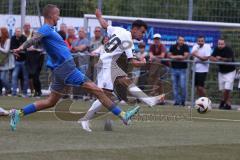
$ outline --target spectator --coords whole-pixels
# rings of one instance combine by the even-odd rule
[[[14,67],[14,58],[12,54],[10,54],[10,43],[9,34],[7,28],[3,27],[1,28],[0,29],[0,55],[1,59],[0,64],[0,94],[2,94],[2,87],[4,87],[6,91],[5,93],[6,95],[11,93],[11,86],[9,82],[10,69],[11,71]]]
[[[23,27],[23,32],[24,30],[23,34],[26,38],[27,36],[27,40],[31,38],[32,36],[32,32],[30,23],[25,23]]]
[[[204,62],[208,61],[208,60],[211,55],[211,49],[210,45],[206,44],[205,45],[205,40],[204,36],[199,36],[197,39],[197,44],[194,45],[192,49],[191,53],[194,58],[194,61],[197,62],[195,68],[194,67],[195,75],[195,86],[197,90],[197,93],[199,97],[204,97],[206,96],[205,85],[206,77],[209,70],[209,64]]]
[[[13,88],[12,95],[15,96],[17,95],[18,79],[19,75],[20,74],[22,73],[23,79],[23,97],[27,97],[28,81],[28,71],[26,67],[26,52],[24,52],[22,53],[16,54],[14,55],[15,59],[15,67],[13,71],[12,78],[12,86]],[[20,28],[16,28],[15,30],[15,34],[11,39],[11,44],[10,49],[12,50],[17,48],[23,44],[27,39],[22,33],[21,35],[21,30]]]
[[[101,31],[101,27],[97,26],[98,27],[95,27],[94,33],[94,37],[91,38],[90,45],[90,49],[89,47],[90,52],[91,52],[98,48],[102,45],[102,41],[103,37]]]
[[[226,65],[220,64],[219,67],[218,76],[219,90],[222,91],[223,91],[223,99],[220,104],[219,107],[219,109],[231,109],[230,94],[230,93],[233,89],[234,79],[235,79],[236,69],[234,65]],[[220,62],[234,62],[234,54],[231,48],[227,46],[226,45],[224,39],[220,39],[219,38],[217,47],[215,47],[213,52],[210,58],[211,61]]]
[[[162,94],[162,86],[160,81],[159,80],[160,76],[160,72],[162,68],[163,67],[161,63],[161,59],[165,58],[166,54],[166,50],[164,45],[162,44],[160,38],[161,40],[161,35],[159,34],[154,34],[153,38],[153,42],[154,42],[150,47],[150,53],[149,51],[150,60],[149,58],[150,64],[149,73],[148,84],[154,85],[153,86],[152,90],[151,95],[155,95],[157,90],[159,90],[158,91],[157,95]],[[156,91],[155,86],[157,86],[159,87]]]
[[[33,34],[33,30],[32,32],[30,23],[25,23],[23,27],[23,34],[26,38],[27,36],[27,40],[31,39]],[[34,85],[31,77],[30,76],[29,74],[29,87],[31,91],[31,94],[34,94]],[[24,85],[24,79],[22,75],[24,74],[20,73],[19,76],[21,87],[22,89]],[[27,55],[26,60],[26,64],[29,64],[27,63],[31,64],[32,63],[27,61],[32,59],[31,55],[32,56],[35,56],[33,55],[27,54],[26,57]],[[28,57],[29,55],[30,57]]]
[[[97,26],[98,27],[95,27],[94,33],[94,37],[91,38],[89,50],[91,52],[95,50],[101,46],[102,45],[103,35],[102,37],[101,27]],[[96,81],[96,71],[94,65],[95,67],[95,63],[96,65],[98,61],[98,57],[96,56],[90,56],[89,64],[87,74],[92,81]]]
[[[145,50],[145,43],[141,42],[143,43],[139,43],[138,48],[139,48],[139,52],[136,52],[135,55],[136,58],[142,60],[140,59],[145,59],[145,63],[146,61],[145,57],[147,56],[147,52]],[[133,67],[132,73],[133,75],[134,80],[133,78],[133,80],[136,85],[138,82],[138,80],[140,76],[141,68],[137,67]]]
[[[63,31],[61,30],[57,32],[59,33],[59,34],[63,39],[68,48],[71,50],[71,46],[70,45],[66,39],[66,33]]]
[[[185,44],[184,43],[185,41],[183,36],[178,36],[177,42],[176,44],[171,46],[170,49],[169,58],[176,60],[171,63],[171,67],[173,90],[174,101],[175,101],[174,105],[180,105],[185,106],[186,94],[187,90],[186,79],[186,70],[188,66],[186,62],[180,62],[187,59],[189,55],[189,47]],[[181,90],[180,95],[179,93],[179,89]]]
[[[40,43],[36,44],[27,49],[27,68],[29,75],[29,81],[31,81],[33,86],[34,92],[34,97],[41,97],[42,94],[41,89],[40,74],[42,67],[44,59],[43,49],[42,48]],[[34,32],[33,33],[34,35]]]
[[[75,31],[76,31],[74,27],[73,26],[69,26],[67,29],[67,36],[68,34],[67,38],[68,39],[66,39],[70,46],[72,46],[72,42],[77,39],[76,34],[75,36]]]
[[[78,34],[79,38],[73,41],[72,44],[72,48],[71,52],[73,53],[80,52],[84,52],[85,55],[81,56],[83,57],[78,57],[81,59],[78,59],[78,63],[81,64],[80,68],[82,69],[83,73],[86,73],[88,66],[89,59],[89,55],[87,54],[88,52],[89,45],[89,41],[86,37],[86,32],[83,27],[79,29]]]
[[[61,31],[65,33],[67,39],[68,35],[67,34],[68,30],[67,25],[65,23],[61,23],[60,26],[60,30],[58,31]]]
[[[101,42],[101,45],[97,48],[91,52],[90,53],[91,56],[98,56],[102,53],[104,52],[104,44],[108,42],[109,41],[109,37],[105,36],[105,38],[104,36]]]
[[[78,32],[78,39],[74,40],[72,43],[72,52],[84,52],[88,51],[89,47],[89,41],[86,36],[86,32],[84,28],[82,27],[81,27]]]

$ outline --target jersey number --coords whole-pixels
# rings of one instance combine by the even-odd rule
[[[104,48],[107,53],[111,53],[112,52],[119,46],[120,46],[121,42],[121,40],[117,37],[116,36],[114,33],[110,38],[108,42],[104,45]]]

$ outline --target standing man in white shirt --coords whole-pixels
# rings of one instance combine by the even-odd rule
[[[206,96],[206,92],[204,87],[205,85],[206,77],[209,70],[209,64],[204,62],[209,60],[210,55],[211,57],[211,48],[209,44],[205,44],[205,40],[204,36],[199,36],[197,39],[197,44],[194,45],[191,53],[194,58],[194,60],[196,63],[195,68],[193,68],[195,72],[195,86],[197,90],[197,95],[200,97],[204,97]]]

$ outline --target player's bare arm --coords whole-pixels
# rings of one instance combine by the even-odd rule
[[[144,58],[140,59],[136,59],[132,58],[128,60],[130,61],[129,62],[135,67],[141,67],[145,65],[146,63],[146,59]]]
[[[23,43],[19,48],[12,50],[16,53],[17,53],[30,47],[35,44],[36,44],[41,41],[42,37],[42,35],[38,33],[35,33],[32,38]]]
[[[102,16],[102,14],[100,10],[98,9],[97,8],[95,12],[96,18],[97,18],[99,22],[102,27],[102,28],[106,29],[108,27],[108,23],[107,22]]]

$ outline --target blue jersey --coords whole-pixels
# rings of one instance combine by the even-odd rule
[[[40,29],[39,27],[38,33],[43,36],[42,37],[41,41],[43,45],[43,46],[50,58],[53,66],[51,67],[55,68],[57,67],[67,60],[72,59],[72,56],[70,50],[69,50],[61,36],[54,30],[53,26],[46,24],[44,24]]]

